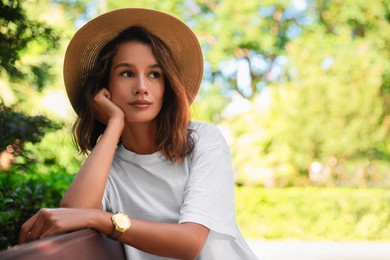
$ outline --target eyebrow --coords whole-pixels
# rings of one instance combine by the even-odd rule
[[[115,69],[123,67],[135,67],[135,65],[134,64],[126,63],[119,63],[121,64],[117,64],[114,68]],[[162,67],[158,64],[152,64],[154,65],[150,65],[149,68],[160,68]]]

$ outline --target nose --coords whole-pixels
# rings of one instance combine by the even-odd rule
[[[134,87],[133,92],[134,95],[148,95],[148,91],[145,80],[141,75],[137,80]]]

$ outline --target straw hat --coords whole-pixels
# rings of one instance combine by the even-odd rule
[[[74,109],[76,106],[77,98],[96,61],[96,59],[101,49],[121,32],[131,26],[140,26],[145,28],[165,43],[171,50],[177,61],[183,77],[182,79],[186,88],[188,98],[191,103],[194,99],[199,89],[203,74],[203,58],[200,45],[196,37],[189,27],[181,21],[170,15],[154,10],[135,8],[125,8],[106,13],[90,21],[79,30],[72,39],[69,44],[65,55],[64,66],[64,80],[67,94]]]

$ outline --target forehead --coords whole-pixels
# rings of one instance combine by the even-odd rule
[[[149,62],[157,63],[157,59],[153,53],[151,48],[148,44],[136,41],[127,41],[129,42],[124,42],[118,45],[117,49],[113,57],[113,63],[127,62],[131,61],[132,62],[151,63]]]

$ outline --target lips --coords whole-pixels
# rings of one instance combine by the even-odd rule
[[[149,107],[152,103],[148,101],[144,100],[137,100],[135,101],[134,101],[130,103],[129,104],[129,105],[139,108],[145,108]]]

